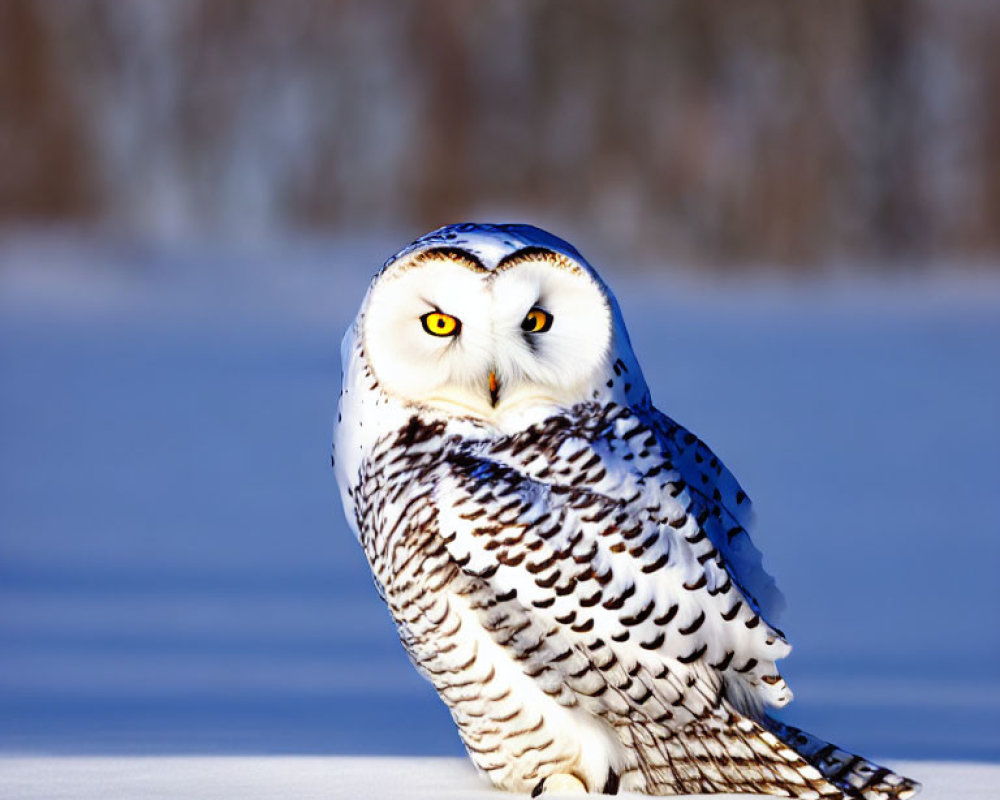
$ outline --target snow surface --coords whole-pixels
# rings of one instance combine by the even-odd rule
[[[476,785],[468,768],[457,763],[265,758],[212,760],[202,756],[277,755],[456,756],[463,752],[444,706],[408,663],[339,507],[329,463],[329,437],[338,385],[338,342],[373,271],[406,237],[232,251],[203,247],[165,248],[133,243],[87,244],[54,238],[7,241],[0,249],[0,747],[0,797],[90,797],[104,785],[118,787],[110,796],[207,796],[234,785],[248,798],[302,784],[302,796],[384,775],[386,797],[418,780],[463,792]],[[789,601],[783,625],[796,649],[783,668],[797,697],[782,718],[872,758],[1000,762],[1000,634],[996,571],[1000,561],[1000,281],[940,274],[915,281],[841,279],[791,286],[776,282],[718,286],[599,267],[619,298],[657,404],[709,441],[757,502],[756,542]],[[908,769],[931,786],[990,780],[1000,795],[995,771],[920,764]],[[32,754],[89,757],[35,760]]]
[[[505,797],[528,797],[499,792],[487,786],[466,759],[451,758],[248,756],[204,757],[177,756],[173,757],[70,757],[0,758],[0,783],[6,800],[231,800],[332,800],[377,797],[381,800],[459,799],[466,800],[501,800]],[[897,762],[893,766],[920,779],[924,784],[919,800],[996,800],[1000,786],[1000,764],[955,764],[932,762]],[[707,800],[746,800],[748,795],[698,795]],[[624,792],[620,798],[645,796]]]

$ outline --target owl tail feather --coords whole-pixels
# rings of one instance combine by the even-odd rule
[[[920,783],[894,773],[887,769],[794,727],[786,725],[766,716],[763,722],[765,727],[817,769],[828,781],[843,791],[846,797],[861,800],[905,800],[914,796],[920,789]]]
[[[670,736],[659,738],[651,731],[630,729],[633,739],[629,746],[639,755],[638,769],[642,773],[641,792],[659,795],[694,794],[740,794],[769,795],[807,800],[844,800],[845,792],[827,779],[801,755],[757,721],[725,708],[714,716],[695,721]],[[632,789],[632,776],[625,775],[622,782],[623,789]]]

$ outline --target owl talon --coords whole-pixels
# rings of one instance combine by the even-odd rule
[[[587,789],[583,782],[573,775],[564,773],[558,773],[542,779],[532,791],[531,796],[536,797],[543,795],[552,795],[587,794]]]

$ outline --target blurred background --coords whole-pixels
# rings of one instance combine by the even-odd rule
[[[843,2],[816,7],[773,0],[689,2],[566,3],[529,0],[478,5],[456,2],[263,2],[5,2],[0,16],[0,139],[5,167],[0,178],[0,219],[6,222],[69,224],[158,239],[253,238],[300,232],[420,230],[472,215],[515,214],[586,232],[618,257],[802,266],[858,258],[910,268],[929,259],[982,261],[1000,249],[1000,13],[992,0]]]
[[[1000,4],[987,0],[796,3],[765,0],[426,2],[0,0],[0,752],[131,753],[461,753],[445,709],[409,665],[340,511],[329,463],[329,435],[339,382],[338,343],[378,265],[403,244],[437,225],[467,220],[535,222],[574,242],[616,289],[657,404],[704,437],[734,470],[758,505],[758,544],[789,601],[783,626],[796,647],[784,670],[798,697],[783,718],[873,757],[1000,760],[1000,603],[995,592],[1000,532]]]

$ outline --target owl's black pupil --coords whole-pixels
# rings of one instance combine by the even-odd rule
[[[444,319],[443,318],[439,318],[437,322],[437,327],[442,328],[444,328],[446,323]]]

